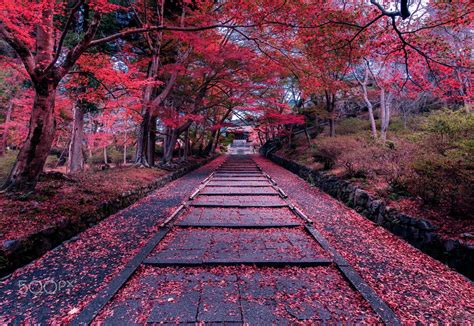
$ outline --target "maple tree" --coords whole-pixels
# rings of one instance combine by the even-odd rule
[[[51,2],[47,1],[18,1],[3,1],[0,13],[0,36],[15,52],[12,58],[24,66],[23,72],[31,81],[31,109],[14,108],[13,112],[22,112],[30,121],[14,167],[4,188],[11,191],[27,191],[33,189],[57,135],[57,95],[66,95],[74,103],[70,115],[69,171],[82,170],[84,159],[81,148],[88,137],[84,132],[82,104],[95,106],[111,118],[124,110],[116,125],[129,125],[124,129],[108,128],[108,133],[123,133],[131,136],[124,144],[136,143],[135,163],[149,167],[155,164],[156,142],[162,142],[162,164],[170,165],[176,145],[183,144],[185,157],[193,146],[206,147],[204,152],[213,152],[220,138],[220,127],[243,114],[256,124],[264,134],[293,133],[293,125],[308,124],[297,115],[310,99],[325,106],[326,114],[318,113],[319,118],[328,122],[331,136],[335,134],[335,124],[341,100],[349,94],[354,86],[353,67],[367,66],[366,74],[357,76],[360,81],[375,82],[385,105],[381,137],[385,139],[390,119],[389,109],[402,95],[428,89],[444,98],[463,102],[469,112],[471,105],[470,68],[473,62],[469,53],[471,39],[468,33],[473,11],[472,4],[464,0],[453,1],[449,5],[438,1],[372,1],[367,2],[248,0],[216,2],[212,1],[126,1],[86,0]],[[289,76],[297,78],[300,108],[283,108],[287,99],[281,98]],[[10,130],[8,122],[3,125],[3,130]],[[129,130],[137,127],[136,137]],[[372,134],[376,135],[372,116]],[[3,131],[2,145],[6,138]]]

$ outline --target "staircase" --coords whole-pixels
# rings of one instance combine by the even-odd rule
[[[234,139],[232,143],[229,147],[229,154],[234,155],[242,155],[253,154],[254,152],[253,147],[250,142],[249,144],[246,139]]]

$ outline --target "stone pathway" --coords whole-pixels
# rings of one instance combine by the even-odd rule
[[[112,281],[113,287],[108,287],[77,316],[73,323],[78,324],[91,322],[109,325],[121,324],[192,323],[288,324],[298,322],[360,322],[397,324],[398,320],[391,310],[314,228],[303,213],[294,207],[284,193],[271,178],[264,174],[250,157],[230,156],[191,196],[189,201],[179,208],[161,228],[146,250],[137,255],[137,263]]]
[[[0,282],[0,325],[50,324],[137,325],[164,323],[211,323],[263,325],[272,324],[405,324],[474,324],[474,286],[462,276],[409,245],[284,169],[260,156],[235,157],[222,157],[168,185],[132,206],[96,225]],[[54,291],[51,287],[38,290],[36,286],[43,284],[58,285],[62,282],[68,286]]]

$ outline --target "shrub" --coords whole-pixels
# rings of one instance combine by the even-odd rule
[[[45,165],[48,168],[56,168],[58,166],[59,162],[59,158],[55,155],[49,155],[47,158]]]
[[[348,135],[357,133],[362,132],[369,132],[370,130],[370,122],[367,120],[362,119],[358,118],[349,118],[339,122],[336,126],[336,134],[339,135]]]
[[[112,147],[113,148],[111,148],[107,150],[108,158],[109,163],[113,163],[119,166],[123,164],[123,152],[118,150],[117,149]]]
[[[341,153],[342,152],[339,148],[332,146],[317,146],[319,147],[315,150],[314,150],[312,155],[315,161],[319,162],[323,164],[325,170],[331,169],[331,168],[335,166],[336,160]]]
[[[350,151],[354,148],[360,146],[359,142],[358,140],[348,136],[339,136],[337,137],[333,137],[320,139],[316,144],[316,147],[313,151],[312,155],[315,161],[322,163],[325,169],[331,169],[336,163],[341,155]]]
[[[440,205],[448,210],[452,215],[464,218],[473,218],[474,204],[472,200],[474,197],[474,170],[472,164],[466,164],[465,160],[460,160],[457,153],[451,153],[447,156],[435,154],[428,155],[415,160],[413,164],[413,173],[409,175],[406,183],[409,191],[414,194],[420,197],[427,203],[436,205]]]
[[[5,182],[16,160],[17,154],[18,156],[18,151],[7,151],[4,156],[0,156],[0,186]]]
[[[445,155],[445,152],[454,148],[462,147],[462,143],[466,141],[474,138],[474,115],[461,111],[447,111],[445,110],[428,116],[428,117],[423,125],[423,130],[427,133],[428,141],[425,142],[425,145],[440,154]]]
[[[95,165],[104,164],[104,159],[103,152],[102,150],[99,152],[93,153],[93,155],[87,158],[87,162],[90,164]]]

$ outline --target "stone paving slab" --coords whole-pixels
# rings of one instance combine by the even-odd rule
[[[213,180],[222,180],[226,181],[230,180],[245,181],[265,181],[269,179],[262,175],[248,175],[244,176],[240,175],[214,175],[212,179]]]
[[[214,171],[217,173],[259,173],[261,174],[263,172],[259,169],[255,168],[221,168]]]
[[[267,186],[269,187],[206,187],[200,191],[200,195],[277,195],[279,194],[273,187]]]
[[[222,186],[243,187],[267,187],[271,185],[270,181],[266,180],[267,181],[248,181],[248,180],[236,182],[234,181],[227,181],[219,180],[213,181],[211,178],[211,181],[206,185],[209,186]]]
[[[265,177],[247,177],[231,176],[227,177],[217,176],[212,178],[213,181],[218,182],[222,181],[225,182],[231,181],[232,182],[250,182],[254,181],[261,182],[266,182],[269,180]]]
[[[270,209],[266,208],[217,208],[191,207],[181,218],[176,225],[209,225],[214,223],[222,225],[232,226],[253,225],[265,225],[267,226],[288,224],[297,225],[301,224],[300,219],[296,218],[288,208],[274,208]]]
[[[109,324],[122,320],[118,317],[126,316],[123,320],[130,324],[161,323],[233,323],[255,325],[293,325],[297,323],[328,324],[381,324],[380,320],[356,291],[347,287],[343,276],[333,267],[314,267],[302,268],[292,267],[283,269],[267,268],[256,269],[251,267],[234,267],[192,268],[160,268],[146,267],[135,275],[94,322]],[[136,314],[138,308],[141,314]]]
[[[261,173],[237,173],[233,172],[235,173],[215,173],[213,176],[213,178],[267,178]]]
[[[281,197],[273,196],[254,196],[240,195],[238,196],[200,196],[195,199],[191,204],[193,206],[230,207],[284,207],[289,205]]]
[[[224,264],[227,260],[231,265],[240,262],[276,262],[288,262],[295,265],[300,259],[304,263],[326,263],[326,261],[317,261],[317,259],[331,257],[302,229],[279,229],[257,230],[241,229],[237,230],[231,229],[194,229],[175,229],[165,239],[148,257],[147,263],[162,264],[210,264],[220,262]]]

